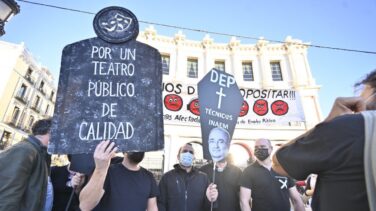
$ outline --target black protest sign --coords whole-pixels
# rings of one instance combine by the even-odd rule
[[[82,173],[86,175],[91,175],[95,168],[95,162],[93,156],[93,154],[89,153],[91,154],[75,154],[71,155],[71,157],[69,169],[72,171]]]
[[[51,133],[52,137],[49,146],[49,152],[63,154],[76,154],[93,152],[97,144],[102,140],[113,140],[121,151],[149,151],[162,149],[164,142],[163,130],[162,83],[161,56],[157,49],[136,41],[138,30],[138,22],[134,15],[128,10],[118,7],[110,7],[102,10],[97,14],[94,20],[94,28],[99,37],[83,40],[66,46],[63,51],[57,97]]]
[[[199,107],[200,113],[200,118],[204,158],[215,162],[223,160],[226,156],[228,152],[231,140],[241,108],[243,101],[241,94],[237,85],[235,79],[232,75],[216,69],[212,69],[198,84]]]

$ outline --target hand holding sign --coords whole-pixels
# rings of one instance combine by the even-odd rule
[[[111,158],[114,157],[117,150],[117,147],[115,147],[115,143],[108,140],[106,141],[101,141],[97,146],[95,149],[94,156],[95,165],[97,170],[103,171],[107,171],[108,168],[110,164]]]

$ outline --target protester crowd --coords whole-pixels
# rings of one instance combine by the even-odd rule
[[[262,138],[255,140],[254,151],[255,161],[242,171],[223,157],[198,169],[194,166],[195,150],[189,143],[182,145],[177,153],[177,163],[172,170],[166,172],[158,184],[151,172],[138,164],[144,159],[145,152],[125,152],[122,162],[110,163],[118,149],[112,141],[104,140],[98,144],[93,155],[96,169],[88,176],[71,170],[69,165],[50,168],[51,159],[47,151],[50,135],[51,119],[44,119],[36,122],[29,137],[0,153],[0,211],[25,210],[31,211],[52,210],[88,210],[173,211],[204,211],[208,210],[223,211],[291,211],[289,210],[302,211],[309,205],[316,211],[362,211],[371,210],[376,200],[368,197],[364,163],[365,130],[367,126],[364,120],[367,110],[376,110],[376,69],[355,86],[362,86],[361,96],[341,98],[337,98],[329,115],[326,119],[311,130],[279,148],[272,156],[273,148],[270,139]],[[218,129],[209,137],[213,153],[218,153],[221,148],[227,153],[230,144],[230,135]],[[221,137],[219,142],[217,137]]]

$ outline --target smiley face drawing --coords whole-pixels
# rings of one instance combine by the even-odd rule
[[[268,112],[268,103],[267,101],[263,99],[258,99],[260,100],[256,100],[253,106],[253,110],[257,115],[262,116],[266,115]]]
[[[271,109],[273,114],[279,116],[285,115],[288,112],[289,108],[288,104],[285,101],[281,100],[276,100],[278,101],[274,101],[271,105]]]
[[[248,103],[244,100],[242,104],[241,111],[240,110],[240,115],[238,116],[242,117],[248,114],[249,108],[249,107]]]
[[[188,103],[187,110],[188,110],[193,114],[199,116],[200,114],[199,107],[199,103],[198,98],[193,99],[189,104]]]
[[[178,111],[182,108],[183,104],[183,101],[181,97],[175,94],[169,94],[165,96],[164,100],[164,104],[167,109],[171,111]]]

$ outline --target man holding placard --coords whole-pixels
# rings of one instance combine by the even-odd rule
[[[158,194],[158,189],[152,173],[138,165],[143,160],[144,152],[139,152],[125,153],[122,163],[115,164],[110,166],[111,158],[113,158],[117,150],[114,143],[109,141],[102,141],[96,148],[94,153],[95,169],[88,183],[83,189],[80,194],[80,208],[84,211],[89,210],[102,211],[121,210],[144,211],[158,211],[156,198]]]
[[[222,211],[231,210],[239,210],[239,205],[238,194],[239,190],[238,181],[241,171],[236,167],[228,164],[225,159],[229,150],[232,135],[234,131],[243,101],[240,91],[233,76],[225,72],[214,69],[211,69],[198,84],[198,90],[201,128],[203,144],[204,158],[214,163],[204,166],[201,170],[209,175],[209,179],[212,183],[217,184],[219,192],[219,196],[216,204],[211,206],[210,210]]]

